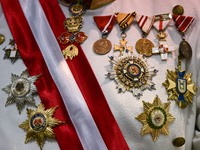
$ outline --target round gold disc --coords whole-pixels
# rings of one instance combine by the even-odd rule
[[[0,46],[5,40],[5,39],[4,35],[0,34]]]
[[[96,41],[93,45],[93,49],[95,53],[100,54],[102,55],[107,53],[111,50],[112,46],[111,42],[109,40],[105,39],[100,39]]]
[[[178,137],[173,140],[173,145],[177,147],[180,147],[184,145],[185,143],[185,139],[182,137]]]
[[[146,54],[146,56],[151,56],[152,54],[152,49],[154,46],[154,44],[149,40],[145,38],[141,38],[143,39],[139,39],[136,43],[136,49],[138,52],[138,53],[142,54]]]
[[[182,6],[180,5],[176,5],[173,9],[173,11],[172,9],[173,14],[178,15],[182,15],[184,12],[184,10]]]

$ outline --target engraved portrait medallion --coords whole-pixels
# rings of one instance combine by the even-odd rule
[[[112,47],[112,45],[110,41],[106,39],[100,39],[98,40],[94,43],[93,48],[94,52],[101,55],[104,54],[108,53],[111,49]]]
[[[154,46],[154,44],[149,40],[145,38],[141,38],[143,39],[139,39],[136,43],[136,49],[138,52],[138,53],[142,54],[146,54],[146,56],[151,56],[152,54],[152,49]]]

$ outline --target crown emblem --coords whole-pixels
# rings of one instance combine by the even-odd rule
[[[83,20],[80,16],[74,17],[76,16],[71,16],[73,17],[68,18],[64,21],[65,29],[69,31],[67,32],[77,32],[82,28]]]

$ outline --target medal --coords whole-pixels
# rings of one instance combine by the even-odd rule
[[[135,96],[139,99],[143,94],[142,95],[142,91],[146,89],[153,90],[155,89],[155,84],[151,81],[153,76],[155,76],[158,71],[159,70],[154,69],[154,67],[150,67],[147,63],[147,61],[145,55],[141,55],[140,53],[139,57],[137,57],[129,55],[125,57],[126,56],[119,56],[118,58],[113,56],[109,57],[110,58],[110,62],[112,66],[112,69],[110,70],[106,70],[109,72],[105,75],[107,76],[111,79],[113,79],[115,80],[117,84],[116,88],[117,88],[119,93],[122,92],[128,91],[132,92],[134,96]]]
[[[183,15],[184,11],[183,7],[180,5],[176,5],[173,9],[173,11],[172,9],[173,14],[178,15]]]
[[[13,74],[10,75],[12,76],[11,79],[12,83],[8,85],[1,90],[5,91],[8,95],[8,97],[5,106],[7,106],[15,102],[18,109],[20,115],[21,113],[21,109],[22,109],[24,104],[26,103],[36,107],[34,98],[33,97],[34,94],[37,93],[36,87],[35,87],[34,83],[40,76],[41,75],[29,76],[29,75],[27,71],[27,69],[25,72],[24,70],[20,76]]]
[[[0,35],[0,46],[5,40],[5,36],[1,34]]]
[[[181,69],[181,62],[182,58],[191,58],[192,54],[192,50],[188,42],[185,41],[184,34],[187,30],[189,26],[190,26],[194,19],[193,17],[189,17],[181,16],[174,15],[173,19],[174,19],[177,29],[178,29],[182,36],[183,40],[180,44],[179,47],[178,66],[178,69],[174,70],[176,71],[171,71],[167,70],[168,74],[167,75],[167,79],[163,84],[168,92],[168,100],[173,99],[171,100],[175,100],[179,107],[180,108],[186,108],[188,104],[189,103],[193,103],[192,99],[192,95],[195,95],[195,91],[198,89],[194,87],[194,84],[196,83],[192,83],[192,79],[191,78],[192,74],[191,73],[189,74],[185,72],[185,71]]]
[[[94,16],[94,20],[100,30],[102,34],[102,39],[98,40],[94,43],[93,48],[94,52],[98,54],[104,54],[108,53],[111,49],[112,45],[110,41],[106,39],[114,24],[116,19],[116,16],[115,15],[111,15],[109,16]]]
[[[21,58],[18,48],[14,40],[10,40],[9,45],[8,45],[3,49],[5,52],[3,60],[4,59],[10,59],[13,64],[18,58]]]
[[[61,44],[67,44],[67,46],[62,52],[66,60],[69,58],[72,60],[72,59],[78,55],[78,48],[73,43],[75,42],[79,44],[83,43],[87,38],[87,37],[84,32],[78,32],[82,27],[83,21],[82,17],[79,15],[81,15],[86,11],[86,7],[85,4],[79,1],[78,1],[69,6],[69,10],[73,16],[69,18],[68,18],[64,21],[65,29],[69,32],[65,32],[61,34],[58,38]]]
[[[168,58],[168,53],[171,52],[175,51],[175,46],[171,45],[171,46],[167,44],[165,37],[168,36],[166,35],[168,34],[163,32],[165,28],[166,28],[169,23],[170,19],[172,18],[171,15],[172,14],[164,14],[160,15],[156,15],[155,17],[155,21],[153,25],[159,32],[156,36],[159,40],[159,45],[158,47],[154,47],[152,48],[152,52],[153,54],[160,53],[161,57],[161,60],[167,60]]]
[[[133,52],[132,51],[133,46],[126,46],[127,42],[125,39],[127,35],[125,32],[125,30],[132,22],[133,21],[136,14],[135,12],[126,14],[122,13],[115,13],[116,16],[117,14],[117,21],[119,26],[122,31],[121,35],[122,39],[121,41],[120,39],[120,44],[119,46],[114,44],[114,51],[120,51],[120,55],[118,56],[122,56],[124,51],[129,52],[129,51]]]
[[[171,102],[163,103],[161,102],[158,96],[157,95],[152,104],[148,102],[143,101],[143,106],[144,112],[143,112],[136,117],[136,119],[143,123],[143,126],[140,134],[142,135],[146,134],[151,133],[151,134],[153,141],[157,141],[156,140],[161,133],[167,135],[169,135],[169,132],[168,125],[174,121],[176,119],[169,113],[170,103]]]
[[[34,138],[35,139],[36,139],[38,144],[39,144],[41,150],[42,150],[42,147],[43,141],[45,137],[56,138],[53,129],[51,128],[65,122],[59,121],[59,120],[52,117],[54,114],[54,113],[58,106],[45,110],[45,108],[42,103],[37,107],[36,111],[29,109],[27,109],[27,115],[28,119],[18,126],[27,130],[28,130],[26,136],[25,144],[30,140]]]
[[[142,31],[142,36],[143,38],[138,40],[136,43],[136,50],[141,54],[145,54],[147,56],[151,56],[152,54],[152,49],[154,46],[154,45],[150,40],[146,39],[146,37],[148,34],[154,22],[155,18],[156,17],[152,16],[151,17],[138,14],[137,13],[135,18],[138,24]]]

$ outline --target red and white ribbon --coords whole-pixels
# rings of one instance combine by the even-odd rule
[[[95,16],[93,17],[95,22],[102,33],[102,34],[106,34],[112,30],[110,29],[112,29],[116,19],[116,15],[111,15],[107,16]]]
[[[171,14],[165,14],[163,15],[156,15],[155,17],[155,21],[153,25],[158,31],[163,31],[168,25],[172,17],[171,18]]]
[[[135,18],[142,31],[148,34],[154,22],[155,18],[155,16],[145,16],[140,14],[136,14]]]
[[[58,44],[57,38],[61,33],[66,32],[63,28],[63,24],[65,17],[56,0],[13,0],[11,3],[6,0],[1,0],[1,4],[9,26],[20,51],[21,56],[31,76],[35,75],[42,74],[41,78],[35,83],[40,97],[46,108],[54,107],[58,105],[60,106],[55,113],[54,117],[67,123],[55,128],[54,129],[59,146],[62,150],[73,149],[100,149],[129,149],[123,136],[112,114],[105,98],[83,51],[78,43],[74,42],[73,44],[77,46],[79,50],[79,56],[73,59],[73,61],[64,59],[61,51],[65,46],[61,44]]]
[[[174,23],[175,21],[175,26],[176,26],[179,32],[184,33],[185,33],[190,26],[194,20],[194,17],[187,16],[177,15],[174,14],[173,17]]]

